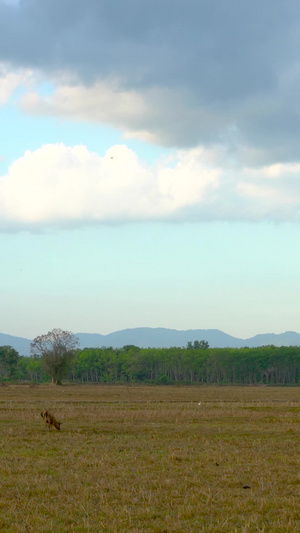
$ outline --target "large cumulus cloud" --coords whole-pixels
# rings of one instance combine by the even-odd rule
[[[37,229],[71,227],[86,225],[149,221],[192,222],[207,220],[283,221],[287,220],[299,222],[300,190],[300,164],[279,164],[260,168],[228,169],[228,163],[224,165],[225,154],[223,150],[211,150],[200,148],[179,151],[171,159],[162,159],[151,165],[141,161],[136,153],[124,145],[113,146],[103,155],[91,152],[84,146],[67,146],[61,143],[45,145],[34,151],[28,151],[10,166],[8,173],[0,178],[0,226],[1,230]]]
[[[36,90],[23,99],[22,105],[28,111],[78,117],[85,120],[96,120],[112,123],[129,134],[169,146],[185,147],[222,144],[240,165],[259,165],[298,160],[298,139],[300,132],[300,118],[297,111],[300,74],[300,6],[297,0],[258,1],[222,0],[215,2],[192,0],[139,1],[133,0],[51,0],[22,0],[12,5],[0,0],[0,61],[11,68],[36,70],[53,80],[57,86],[53,93],[46,98]],[[103,93],[108,96],[110,102],[118,97],[130,100],[127,108],[118,114],[113,106],[103,109]],[[92,112],[86,103],[89,95],[94,103]]]

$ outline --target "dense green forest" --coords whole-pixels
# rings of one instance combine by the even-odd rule
[[[125,346],[121,349],[105,348],[86,348],[76,350],[72,365],[69,370],[65,380],[87,383],[123,383],[127,382],[165,384],[276,384],[291,385],[300,383],[300,347],[291,346],[287,347],[263,346],[265,347],[233,349],[227,348],[218,349],[209,347],[205,341],[189,343],[186,348],[175,347],[163,349],[153,348],[141,349],[135,346]],[[13,348],[1,346],[0,351],[0,382],[5,380],[40,382],[49,381],[49,377],[43,368],[40,358],[20,356]]]

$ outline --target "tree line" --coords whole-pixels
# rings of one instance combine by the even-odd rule
[[[0,380],[12,380],[38,382],[47,382],[51,380],[59,385],[62,379],[73,382],[90,383],[130,383],[177,384],[243,384],[248,385],[261,384],[294,385],[300,383],[300,347],[294,346],[276,347],[272,345],[254,348],[210,348],[206,341],[191,342],[185,347],[159,348],[141,348],[131,345],[120,348],[107,347],[78,349],[77,340],[73,338],[71,333],[54,330],[46,335],[37,338],[32,345],[32,353],[30,357],[21,356],[12,347],[4,346],[0,347]]]

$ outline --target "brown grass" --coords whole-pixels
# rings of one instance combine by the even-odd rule
[[[0,387],[0,532],[46,532],[171,533],[300,532],[300,512],[299,507],[300,485],[299,454],[300,390],[296,388],[185,387],[99,386],[14,386]],[[39,413],[47,407],[63,422],[61,432],[47,431]]]

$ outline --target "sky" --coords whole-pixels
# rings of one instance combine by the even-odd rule
[[[107,334],[124,328],[157,327],[180,329],[219,329],[236,337],[247,338],[260,333],[300,331],[299,313],[300,279],[300,2],[296,0],[83,0],[0,0],[0,332],[32,339],[55,328],[76,332]]]

